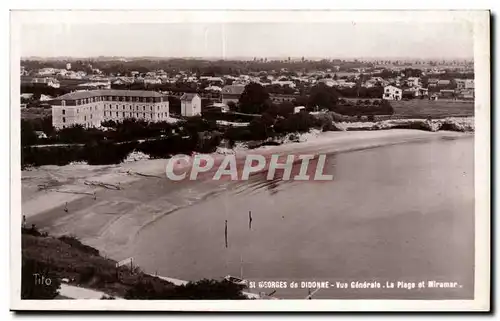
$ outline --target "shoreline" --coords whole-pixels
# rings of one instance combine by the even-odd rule
[[[127,248],[144,227],[173,212],[200,202],[226,188],[220,181],[207,180],[170,182],[163,177],[166,159],[153,159],[115,165],[95,166],[83,165],[47,166],[24,172],[22,181],[23,195],[22,210],[28,222],[54,235],[74,235],[84,243],[96,248],[114,259],[120,260],[127,255]],[[403,129],[393,129],[380,131],[326,132],[305,142],[284,144],[277,146],[265,146],[255,149],[235,152],[237,160],[243,159],[247,154],[298,153],[318,154],[323,153],[340,153],[397,144],[447,138],[452,139],[470,137],[474,134],[441,131],[431,132]],[[97,181],[118,186],[121,189],[108,189],[98,186],[84,185],[84,181]],[[36,182],[51,184],[60,191],[37,190]],[[64,210],[66,202],[69,210],[66,214]],[[136,175],[131,173],[147,174],[151,176]],[[79,192],[79,194],[68,193],[63,191]],[[23,194],[26,189],[30,195]],[[217,154],[221,159],[225,155]],[[92,196],[95,191],[96,199]]]

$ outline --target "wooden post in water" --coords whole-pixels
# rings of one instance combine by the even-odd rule
[[[252,223],[252,215],[250,210],[249,212],[249,228],[251,231]]]
[[[227,220],[225,220],[225,245],[226,249],[228,247],[227,234]]]

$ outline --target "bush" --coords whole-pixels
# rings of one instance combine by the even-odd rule
[[[190,282],[186,285],[165,287],[166,286],[159,286],[149,281],[143,280],[134,285],[126,294],[125,299],[153,300],[180,299],[197,300],[207,299],[209,300],[246,299],[246,296],[241,293],[242,288],[243,287],[224,280],[222,281],[204,279],[196,282]]]
[[[96,249],[90,246],[84,244],[74,236],[70,236],[64,235],[58,238],[58,239],[65,243],[86,253],[89,254],[97,256],[99,255],[99,251]]]
[[[56,275],[51,270],[50,266],[43,262],[23,257],[22,262],[21,295],[21,299],[39,300],[54,299],[58,294],[58,290],[60,287],[60,282]],[[49,281],[41,282],[44,280],[51,280]]]

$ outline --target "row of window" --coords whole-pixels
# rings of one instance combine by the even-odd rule
[[[121,115],[121,117],[125,118],[126,117],[135,117],[140,118],[138,117],[147,118],[152,118],[153,115],[148,113],[128,113],[122,112]],[[119,112],[109,112],[104,112],[104,116],[107,117],[111,117],[115,116],[116,117],[120,117],[120,116]],[[167,117],[167,113],[157,113],[158,117]]]
[[[134,110],[134,106],[130,105],[122,105],[121,108],[122,106],[121,110],[126,110],[126,109],[130,111]],[[113,106],[116,110],[120,109],[118,105],[106,104],[103,106],[106,108],[113,108]],[[140,106],[135,106],[135,110],[138,111],[140,110]],[[146,111],[146,106],[142,106],[142,110],[145,111]],[[152,111],[153,111],[153,106],[149,106],[149,110]]]
[[[127,117],[134,117],[134,116],[138,118],[142,116],[142,118],[153,118],[151,114],[151,117],[150,114],[146,113],[134,113],[128,113],[122,112],[121,116],[124,118]],[[111,112],[107,112],[109,113],[104,112],[104,116],[107,117],[113,117],[113,113]],[[167,117],[167,113],[158,113],[157,116],[161,118],[162,117]],[[62,122],[66,124],[66,117],[62,117]],[[119,117],[119,112],[115,112],[115,117]],[[84,116],[84,120],[86,123],[87,119],[87,116]],[[91,114],[89,119],[93,119],[93,115]]]
[[[122,110],[125,110],[126,108],[130,111],[134,110],[133,106],[131,105],[122,105]],[[104,107],[107,108],[112,108],[114,107],[117,111],[119,108],[119,106],[117,105],[105,104]],[[89,111],[97,111],[97,106],[91,106],[87,108],[89,108]],[[140,106],[136,106],[135,110],[139,112]],[[66,114],[66,110],[64,109],[62,109],[62,114],[64,115]],[[142,110],[145,111],[146,111],[146,106],[142,106]],[[153,106],[149,106],[149,110],[152,111],[153,111]],[[76,109],[77,113],[79,113],[80,109]],[[160,106],[160,108],[163,108],[163,106]]]

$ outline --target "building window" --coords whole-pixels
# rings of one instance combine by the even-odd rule
[[[63,108],[62,113],[64,116],[65,114],[65,110]]]
[[[64,116],[62,119],[63,123],[67,122],[66,121],[66,118]]]
[[[86,115],[85,117],[84,115],[84,121],[88,120],[87,119]]]
[[[125,112],[122,112],[122,117],[125,117]]]
[[[116,117],[118,117],[118,112],[116,112]]]
[[[93,117],[92,113],[90,116],[91,120]]]
[[[145,106],[143,106],[143,111],[145,111]]]

